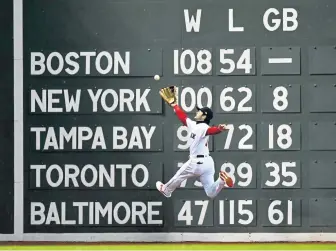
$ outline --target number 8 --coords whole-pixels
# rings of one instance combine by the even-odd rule
[[[288,106],[288,99],[287,101],[288,92],[286,88],[282,86],[278,86],[280,87],[276,87],[273,92],[274,99],[273,102],[273,106],[276,110],[281,111],[285,110]],[[282,92],[282,95],[279,95],[280,92]],[[282,103],[281,105],[278,103]]]

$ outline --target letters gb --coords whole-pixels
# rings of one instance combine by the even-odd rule
[[[298,27],[298,13],[296,9],[292,8],[283,8],[281,14],[278,9],[272,8],[268,8],[265,12],[263,16],[263,23],[265,28],[269,31],[275,31],[279,29],[282,22],[282,31],[295,31]],[[282,18],[280,16],[282,13]]]

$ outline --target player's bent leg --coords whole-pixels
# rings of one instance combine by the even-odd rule
[[[212,172],[205,173],[201,175],[200,180],[208,197],[212,198],[216,197],[221,190],[227,185],[229,187],[233,187],[234,184],[232,179],[226,172],[221,170],[218,178],[215,182],[213,179],[214,177],[214,173]]]
[[[204,189],[207,196],[211,198],[215,198],[218,194],[224,187],[225,186],[225,182],[222,179],[218,178],[215,182],[214,179],[214,173],[212,172],[208,172],[210,173],[205,173],[201,175],[200,180],[202,184]]]
[[[178,186],[179,187],[182,182],[186,179],[195,175],[194,173],[194,169],[193,171],[190,164],[190,161],[185,162],[182,166],[170,180],[165,184],[159,181],[156,184],[157,189],[165,196],[167,197],[171,197],[171,195],[175,190]]]
[[[233,187],[234,185],[233,179],[223,170],[221,170],[219,174],[219,178],[223,181],[224,181],[227,186],[229,187]]]

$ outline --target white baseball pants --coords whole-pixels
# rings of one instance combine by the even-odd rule
[[[214,182],[214,177],[215,171],[213,158],[210,156],[202,158],[191,158],[185,163],[183,165],[169,181],[165,185],[164,183],[163,189],[166,194],[171,194],[177,188],[178,188],[183,181],[191,177],[199,177],[199,178],[208,197],[212,198],[216,197],[219,192],[221,191],[225,184],[225,182],[219,178]]]

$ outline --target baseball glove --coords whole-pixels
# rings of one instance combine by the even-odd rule
[[[160,94],[164,101],[170,105],[175,104],[177,103],[178,97],[178,87],[174,86],[170,86],[168,87],[167,87],[160,89]]]

